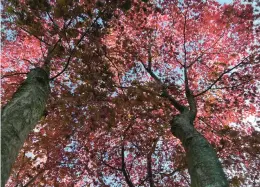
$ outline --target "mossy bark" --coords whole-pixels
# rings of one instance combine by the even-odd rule
[[[28,135],[42,117],[45,109],[47,99],[50,91],[49,82],[49,77],[45,70],[41,68],[37,68],[32,70],[28,73],[27,78],[21,85],[15,93],[12,98],[2,110],[1,117],[1,186],[3,187],[8,179],[11,171],[12,166],[16,159],[20,150],[24,143]]]
[[[175,116],[171,123],[171,131],[175,137],[180,139],[185,149],[187,158],[188,168],[189,173],[191,178],[191,187],[228,187],[228,183],[220,162],[215,151],[208,141],[206,140],[204,136],[199,133],[193,126],[193,117],[187,113],[182,113],[182,114]]]

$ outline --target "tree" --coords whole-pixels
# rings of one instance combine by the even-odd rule
[[[117,10],[106,36],[93,42],[83,40],[84,45],[77,52],[68,72],[71,82],[66,84],[66,75],[54,85],[47,109],[49,113],[29,138],[19,158],[21,164],[15,167],[10,185],[15,185],[23,178],[22,184],[31,183],[47,185],[74,185],[82,183],[86,185],[104,186],[112,183],[131,186],[140,185],[160,186],[187,185],[189,178],[185,169],[188,165],[192,186],[206,186],[220,181],[227,185],[224,174],[214,150],[207,140],[214,145],[222,159],[229,160],[228,155],[234,151],[247,152],[247,158],[255,158],[258,154],[242,148],[225,148],[234,140],[238,139],[238,130],[241,143],[250,140],[244,137],[251,137],[253,146],[257,134],[252,127],[243,129],[242,117],[255,114],[254,100],[256,92],[257,58],[254,47],[250,48],[253,40],[252,29],[252,6],[244,6],[236,1],[233,5],[222,6],[213,1],[201,2],[183,2],[165,1],[157,4],[137,2],[124,4],[123,8],[132,9],[127,12]],[[76,45],[68,46],[64,37],[63,50],[57,56],[57,64],[66,55],[72,58],[68,50]],[[187,155],[187,163],[184,158],[184,151],[178,140],[172,137],[171,133],[181,140]],[[35,153],[36,157],[30,160],[24,155],[30,151]],[[257,168],[257,162],[244,159],[245,163]],[[235,129],[229,126],[232,121],[242,126]],[[240,177],[232,177],[232,183],[241,182]],[[70,9],[58,7],[57,10],[65,11]],[[51,65],[63,70],[52,61]],[[53,46],[59,41],[58,34]],[[73,36],[69,35],[69,41],[73,41]],[[51,73],[57,74],[54,68]],[[242,158],[241,154],[234,158]],[[89,39],[94,33],[88,34]],[[227,168],[234,163],[228,163]],[[98,1],[97,6],[103,3]],[[204,134],[206,140],[200,133]]]
[[[234,90],[234,95],[239,93],[234,87],[242,86],[245,90],[244,84],[256,78],[249,75],[249,69],[255,71],[257,66],[251,61],[254,57],[256,47],[250,46],[253,40],[252,21],[252,8],[249,4],[245,7],[237,2],[230,6],[226,5],[222,7],[217,3],[209,1],[205,3],[201,2],[186,1],[182,2],[165,1],[161,3],[158,11],[151,11],[145,7],[136,14],[137,10],[135,10],[127,16],[122,18],[119,26],[115,27],[114,34],[108,37],[111,45],[110,58],[114,57],[115,61],[123,60],[123,65],[127,65],[131,68],[135,68],[136,64],[141,64],[144,71],[136,75],[137,79],[148,75],[147,79],[153,79],[157,84],[157,95],[168,99],[174,107],[180,114],[175,114],[171,122],[171,131],[174,136],[180,139],[186,151],[187,157],[188,168],[191,179],[191,186],[226,186],[228,185],[214,150],[204,137],[194,128],[195,121],[198,110],[203,110],[201,106],[209,107],[199,113],[197,117],[202,118],[208,116],[212,117],[217,111],[220,115],[220,107],[226,108],[222,103],[218,103],[215,99],[224,100],[233,92],[225,90],[230,88]],[[113,50],[117,53],[120,49],[124,54],[123,58],[114,53]],[[238,108],[239,103],[233,103],[230,107]],[[241,101],[246,100],[243,96],[235,99]],[[156,90],[148,88],[147,92],[152,92]],[[202,97],[208,92],[211,92],[205,96],[209,99]],[[249,109],[254,113],[254,108]],[[230,113],[225,109],[225,113]],[[121,41],[116,43],[112,41]],[[235,115],[233,111],[231,115]]]
[[[90,3],[82,2],[81,3],[60,1],[55,2],[51,1],[11,1],[5,2],[6,14],[12,16],[6,26],[6,32],[16,30],[16,44],[23,48],[12,52],[11,48],[15,43],[8,41],[10,36],[6,36],[7,41],[4,47],[4,66],[8,69],[12,68],[11,63],[16,69],[25,62],[38,67],[29,71],[27,78],[21,85],[12,98],[4,107],[1,118],[3,135],[2,138],[2,165],[1,169],[2,173],[2,187],[4,185],[9,176],[10,171],[19,151],[28,135],[35,126],[44,113],[47,99],[49,95],[49,80],[53,80],[64,73],[75,54],[80,43],[86,39],[86,35],[90,35],[87,40],[96,39],[102,33],[101,28],[105,27],[106,23],[113,15],[113,8],[124,5],[124,1],[120,3],[103,3],[99,1]],[[28,74],[20,71],[29,69],[29,66],[19,68],[19,72],[5,74],[2,78],[6,78],[16,75]],[[32,54],[29,59],[23,57],[29,55],[19,54],[23,49]],[[63,61],[67,55],[67,61],[64,66],[58,65],[57,61]],[[36,56],[40,53],[39,46],[42,53],[42,62],[39,62],[40,56]],[[48,77],[58,71],[54,68],[62,69],[55,76]],[[40,40],[33,44],[27,43],[35,41],[32,37]],[[34,64],[30,61],[34,58],[38,62]],[[83,48],[89,42],[86,42],[79,47]],[[98,23],[98,19],[102,19],[102,23]],[[22,42],[26,46],[21,46]],[[26,45],[29,45],[29,50]],[[31,50],[36,47],[37,49]]]

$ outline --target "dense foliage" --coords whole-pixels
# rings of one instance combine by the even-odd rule
[[[17,159],[7,186],[132,186],[190,186],[190,181],[184,149],[180,140],[173,136],[171,129],[171,121],[181,110],[183,106],[195,111],[194,127],[206,137],[217,153],[231,186],[256,186],[259,182],[260,133],[256,121],[259,99],[259,42],[257,37],[259,33],[258,25],[254,21],[258,15],[251,2],[243,3],[236,1],[229,5],[222,5],[212,0],[204,1],[196,0],[178,1],[173,0],[155,1],[135,0],[131,1],[87,0],[72,1],[58,0],[12,0],[4,2],[2,54],[2,104],[6,105],[31,68],[42,67],[50,73],[51,90],[45,114],[28,138]]]

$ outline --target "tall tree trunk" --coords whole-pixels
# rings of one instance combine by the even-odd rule
[[[5,184],[9,177],[12,165],[15,161],[17,156],[27,137],[30,132],[41,118],[44,112],[47,99],[50,91],[49,84],[49,77],[45,70],[41,68],[37,68],[32,70],[28,73],[27,78],[21,85],[16,92],[13,97],[2,110],[1,119],[1,181],[1,186],[4,187]]]
[[[174,117],[174,118],[171,122],[171,131],[175,137],[180,139],[185,149],[187,158],[188,168],[189,173],[191,178],[191,187],[228,187],[228,183],[225,175],[222,168],[215,151],[208,141],[194,128],[193,123],[193,118],[188,112],[184,112]]]

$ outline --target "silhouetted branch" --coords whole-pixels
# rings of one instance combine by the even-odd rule
[[[52,46],[51,45],[42,39],[38,36],[33,34],[24,28],[20,27],[22,30],[31,35],[38,39],[38,40],[42,42],[48,46]]]
[[[183,34],[184,42],[183,46],[184,50],[184,74],[185,90],[185,94],[187,98],[189,105],[191,114],[192,114],[193,119],[195,119],[197,113],[197,109],[196,102],[191,90],[190,91],[188,76],[187,58],[186,41],[186,30],[187,18],[185,13],[184,18],[184,23]]]
[[[157,82],[162,86],[163,92],[160,96],[168,99],[178,111],[182,112],[182,111],[186,108],[182,105],[176,100],[171,96],[169,94],[166,87],[161,81],[153,72],[148,69],[142,61],[140,61],[145,69],[156,82]]]
[[[29,73],[10,73],[12,74],[7,74],[2,76],[1,79],[6,78],[11,76],[22,75],[27,75]]]
[[[88,29],[86,29],[86,31],[82,34],[80,38],[71,52],[67,61],[64,67],[61,72],[60,72],[56,75],[51,78],[50,80],[52,80],[56,78],[66,71],[66,69],[67,69],[72,58],[72,57],[76,51],[77,47],[87,34],[90,30],[90,29],[97,21],[98,17],[99,18],[98,16]]]
[[[124,151],[124,145],[122,145],[121,150],[122,165],[122,171],[125,178],[126,182],[127,183],[129,187],[134,187],[134,185],[131,180],[128,172],[127,171],[125,162]]]
[[[195,95],[194,97],[198,97],[198,96],[202,95],[211,89],[216,83],[220,81],[223,76],[228,73],[235,69],[244,63],[245,63],[245,62],[249,56],[245,58],[239,63],[233,67],[229,69],[224,70],[215,81],[212,82],[210,86],[209,86],[203,91]]]
[[[106,166],[114,170],[121,171],[123,170],[119,168],[117,168],[108,164],[102,160],[100,161]]]
[[[211,49],[219,42],[222,37],[223,39],[223,37],[225,33],[225,30],[216,41],[208,48],[202,51],[200,55],[195,58],[195,60],[194,60],[186,67],[189,68],[194,64],[201,58],[202,58],[203,55],[206,54],[207,51]]]
[[[44,174],[45,169],[43,169],[39,172],[33,177],[24,185],[23,186],[23,187],[27,187],[33,183],[43,172]]]
[[[151,149],[147,155],[147,174],[150,185],[150,187],[155,187],[155,186],[153,178],[152,165],[152,154],[154,153],[156,146],[156,145],[158,141],[158,139],[156,139],[153,144]]]
[[[191,185],[191,184],[187,178],[186,176],[181,173],[180,174],[185,180],[188,184],[190,187]]]

